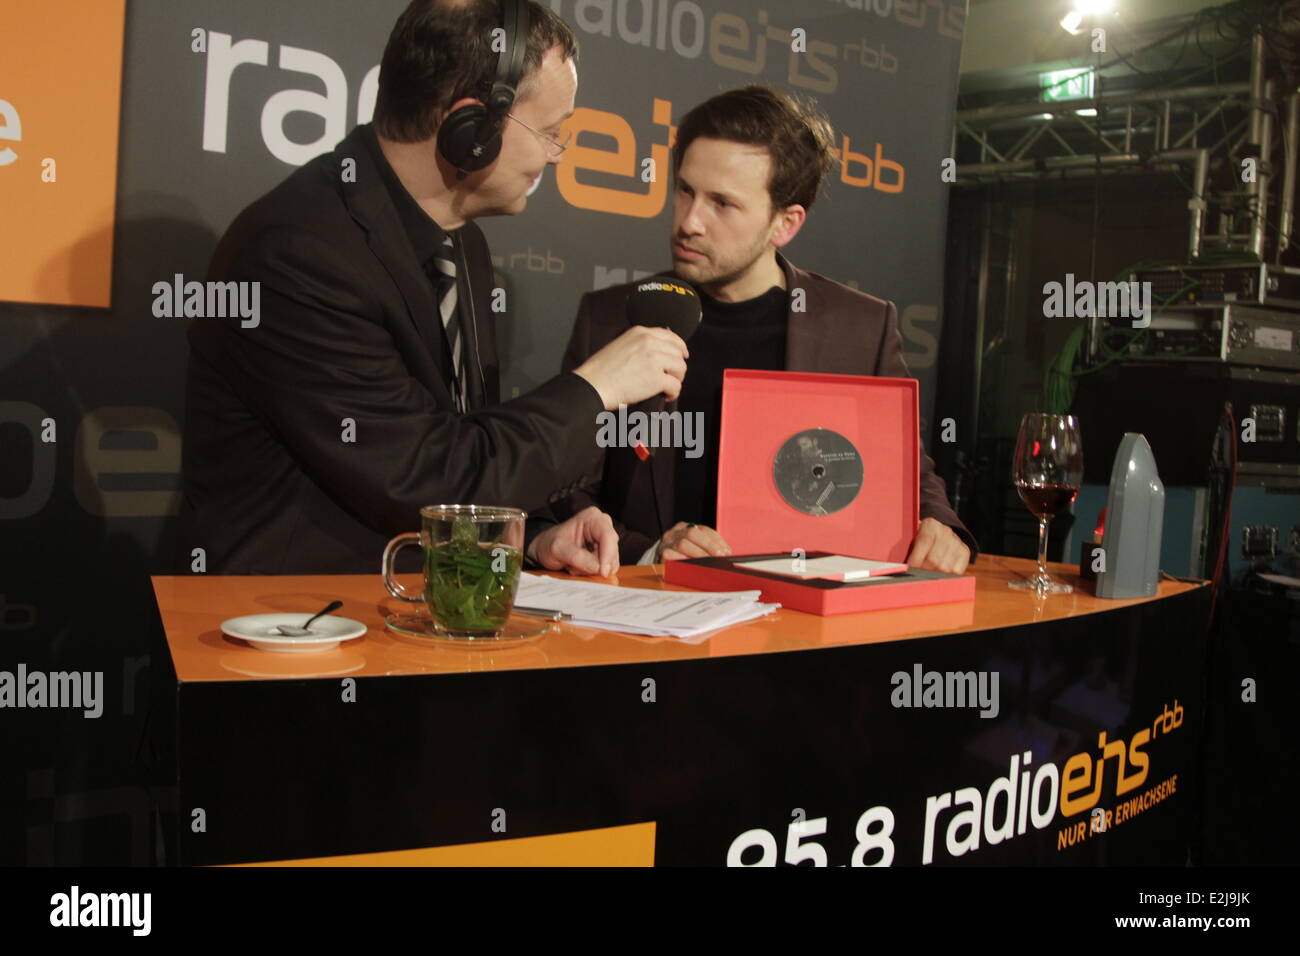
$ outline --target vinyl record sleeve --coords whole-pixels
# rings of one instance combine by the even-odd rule
[[[904,561],[919,524],[919,483],[918,384],[914,379],[796,372],[728,369],[724,372],[718,474],[717,529],[736,555],[802,550],[821,551],[876,560]],[[793,436],[820,428],[847,438],[863,457],[861,487],[846,506],[829,514],[809,514],[791,506],[776,485],[773,463]]]

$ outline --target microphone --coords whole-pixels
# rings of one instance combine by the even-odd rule
[[[689,340],[702,322],[702,307],[698,295],[692,286],[671,275],[659,275],[636,284],[627,301],[627,316],[630,325],[637,325],[668,328],[684,340]],[[664,535],[663,519],[659,511],[659,498],[654,468],[650,467],[650,478],[656,522],[661,541]],[[642,464],[650,460],[654,453],[639,441],[633,450]]]
[[[637,283],[627,300],[627,316],[630,325],[637,325],[668,328],[684,340],[688,340],[697,329],[702,319],[702,309],[698,294],[691,285],[671,276],[656,276]]]

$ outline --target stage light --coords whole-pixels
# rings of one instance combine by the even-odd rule
[[[1073,7],[1060,22],[1061,27],[1074,36],[1082,31],[1082,25],[1085,18],[1096,16],[1110,12],[1114,5],[1114,0],[1073,0]]]

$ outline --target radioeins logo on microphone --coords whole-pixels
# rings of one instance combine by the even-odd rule
[[[686,296],[693,296],[695,293],[691,290],[681,285],[668,281],[654,280],[637,285],[635,291],[639,293],[659,291],[671,292]]]

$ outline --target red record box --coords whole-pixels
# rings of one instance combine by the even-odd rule
[[[718,530],[737,556],[787,556],[801,548],[809,560],[821,552],[904,563],[919,524],[919,484],[918,383],[911,379],[775,371],[725,370],[722,402],[717,511]],[[665,582],[706,590],[760,590],[764,600],[813,614],[831,615],[974,599],[974,577],[914,569],[858,582],[802,580],[756,571],[728,557],[665,561]]]
[[[918,383],[913,379],[777,371],[731,370],[724,371],[718,481],[717,530],[737,554],[789,552],[796,548],[878,560],[904,562],[919,524],[919,484]],[[789,503],[778,488],[774,468],[779,452],[794,436],[812,429],[825,429],[847,438],[861,457],[861,486],[850,502],[828,514],[810,514]]]

